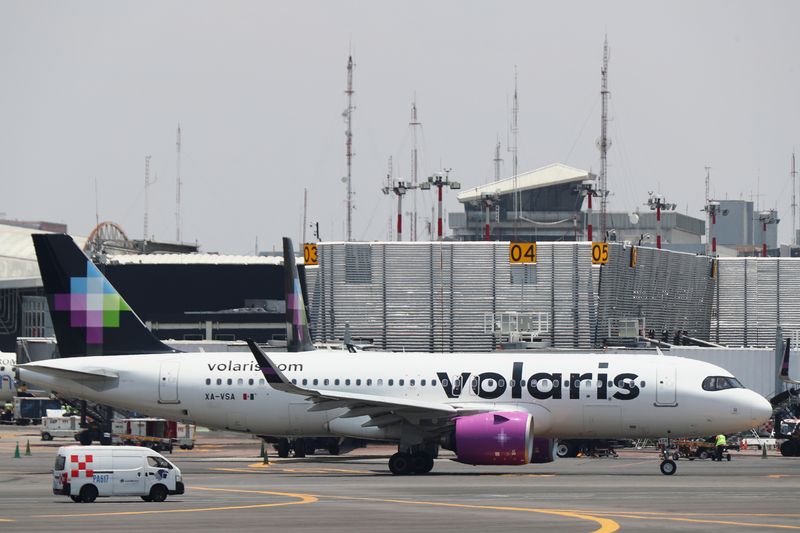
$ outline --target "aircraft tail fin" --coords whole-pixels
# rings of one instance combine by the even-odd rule
[[[310,336],[304,300],[291,239],[284,237],[283,242],[284,268],[284,279],[287,331],[287,351],[292,352],[314,351],[314,347]]]
[[[800,384],[800,379],[795,378],[790,376],[789,370],[790,368],[790,346],[791,342],[788,338],[785,342],[785,347],[782,361],[779,372],[779,376],[782,381],[786,383],[793,384]]]
[[[32,234],[33,241],[61,357],[69,357],[93,355],[116,355],[177,352],[156,338],[146,327],[121,296],[94,264],[78,247],[69,235],[62,234]]]

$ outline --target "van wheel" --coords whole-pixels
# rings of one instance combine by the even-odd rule
[[[98,489],[93,485],[88,484],[83,486],[80,490],[79,495],[80,501],[84,503],[91,503],[95,501],[98,495]]]
[[[140,496],[143,501],[147,502],[151,502],[153,501],[151,497],[149,496]]]
[[[149,498],[154,502],[162,502],[166,500],[168,494],[167,490],[165,486],[160,484],[152,487],[150,493]]]
[[[41,439],[44,441],[51,441],[53,438],[51,434],[47,432],[43,432],[41,435]]]
[[[81,500],[80,496],[72,495],[70,495],[71,500],[76,503],[80,503],[81,501]]]

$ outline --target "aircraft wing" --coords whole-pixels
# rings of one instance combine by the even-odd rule
[[[33,372],[52,376],[58,378],[65,378],[78,381],[109,381],[118,379],[119,375],[114,372],[101,368],[77,370],[67,369],[49,365],[45,362],[33,362],[17,366],[18,368]]]
[[[402,398],[395,398],[375,395],[307,388],[295,385],[287,378],[255,342],[248,340],[248,344],[263,374],[271,386],[277,390],[302,396],[316,403],[308,411],[320,411],[345,408],[349,410],[339,418],[349,418],[368,416],[372,419],[361,426],[369,426],[384,427],[405,420],[416,425],[424,422],[429,429],[437,427],[443,428],[451,424],[454,417],[496,410],[494,407],[490,408],[476,405],[455,405]]]

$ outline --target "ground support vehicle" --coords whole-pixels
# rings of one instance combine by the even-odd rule
[[[177,445],[182,449],[192,449],[194,444],[196,425],[157,418],[129,418],[127,419],[116,419],[112,421],[112,430],[111,439],[114,444],[136,445],[149,447],[156,450],[163,450],[172,452],[173,447]]]
[[[45,397],[20,397],[18,396],[13,398],[14,410],[14,417],[16,425],[40,424],[42,417],[47,416],[47,410],[61,409],[61,401]]]
[[[41,439],[44,441],[49,441],[55,438],[73,438],[83,429],[80,425],[80,416],[47,416],[41,418]]]
[[[682,457],[690,460],[699,459],[714,459],[716,452],[716,447],[715,443],[700,439],[671,439],[671,447],[665,450],[665,455],[676,460]],[[728,461],[733,460],[729,450],[734,449],[738,450],[739,447],[735,445],[725,445],[723,452],[723,457]]]
[[[54,494],[69,496],[75,503],[93,503],[97,497],[120,496],[139,496],[142,500],[150,502],[162,502],[171,494],[184,494],[184,486],[180,469],[157,452],[148,448],[124,446],[115,447],[97,446],[65,446],[58,449],[53,472],[52,490]]]

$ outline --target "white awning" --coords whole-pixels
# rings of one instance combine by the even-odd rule
[[[568,166],[560,163],[555,163],[550,165],[525,173],[481,186],[465,190],[456,196],[459,202],[466,203],[478,200],[485,194],[507,194],[515,190],[520,191],[535,189],[573,182],[578,183],[587,180],[595,180],[596,176],[587,171]]]

